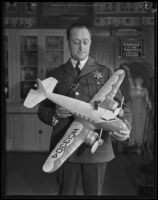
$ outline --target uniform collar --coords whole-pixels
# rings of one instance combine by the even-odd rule
[[[82,71],[81,72],[78,77],[80,78],[81,77],[96,70],[97,70],[97,64],[95,60],[89,56],[88,59],[83,67]],[[76,73],[72,63],[70,58],[64,65],[65,65],[65,72],[69,73],[70,74],[75,77],[76,77]]]
[[[80,61],[80,63],[79,67],[82,71],[82,69],[86,63],[88,59],[88,55],[86,59]],[[74,60],[71,56],[71,59],[70,60],[74,68],[76,67],[77,61],[78,60]]]

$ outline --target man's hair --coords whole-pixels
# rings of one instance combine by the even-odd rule
[[[80,22],[76,22],[78,23],[74,23],[69,27],[67,29],[67,39],[69,42],[70,38],[70,37],[72,29],[77,28],[86,28],[89,32],[91,36],[91,33],[87,24]]]

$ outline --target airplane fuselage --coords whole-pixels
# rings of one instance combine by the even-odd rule
[[[124,122],[120,119],[114,115],[114,113],[110,110],[99,107],[98,108],[96,111],[93,106],[89,103],[76,99],[61,95],[53,93],[49,93],[47,92],[46,97],[47,95],[47,98],[55,103],[60,106],[64,108],[70,112],[75,116],[79,118],[83,119],[91,123],[97,128],[113,131],[128,130],[128,128]]]

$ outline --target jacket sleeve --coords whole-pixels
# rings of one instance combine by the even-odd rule
[[[48,125],[52,126],[55,125],[51,122],[53,122],[53,118],[54,119],[58,120],[58,117],[56,111],[56,107],[55,103],[54,103],[51,101],[47,99],[46,99],[40,103],[39,106],[37,113],[38,118],[43,122]],[[56,74],[57,74],[55,69],[52,74],[52,77],[56,78],[58,81],[58,78]],[[52,92],[57,93],[57,87],[54,88],[56,89]]]
[[[37,115],[41,121],[48,125],[52,126],[53,124],[52,125],[53,119],[54,116],[58,121],[58,117],[56,113],[56,107],[54,103],[47,99],[45,100],[44,101],[40,103],[38,110]]]

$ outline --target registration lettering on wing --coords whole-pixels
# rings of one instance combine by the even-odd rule
[[[74,140],[76,136],[80,134],[81,130],[83,129],[83,125],[81,123],[77,122],[73,122],[73,123],[67,131],[68,135],[67,133],[66,137],[62,138],[61,140],[57,145],[54,150],[52,155],[50,156],[52,157],[54,161],[60,158],[63,154],[65,150],[65,148],[67,148]]]

